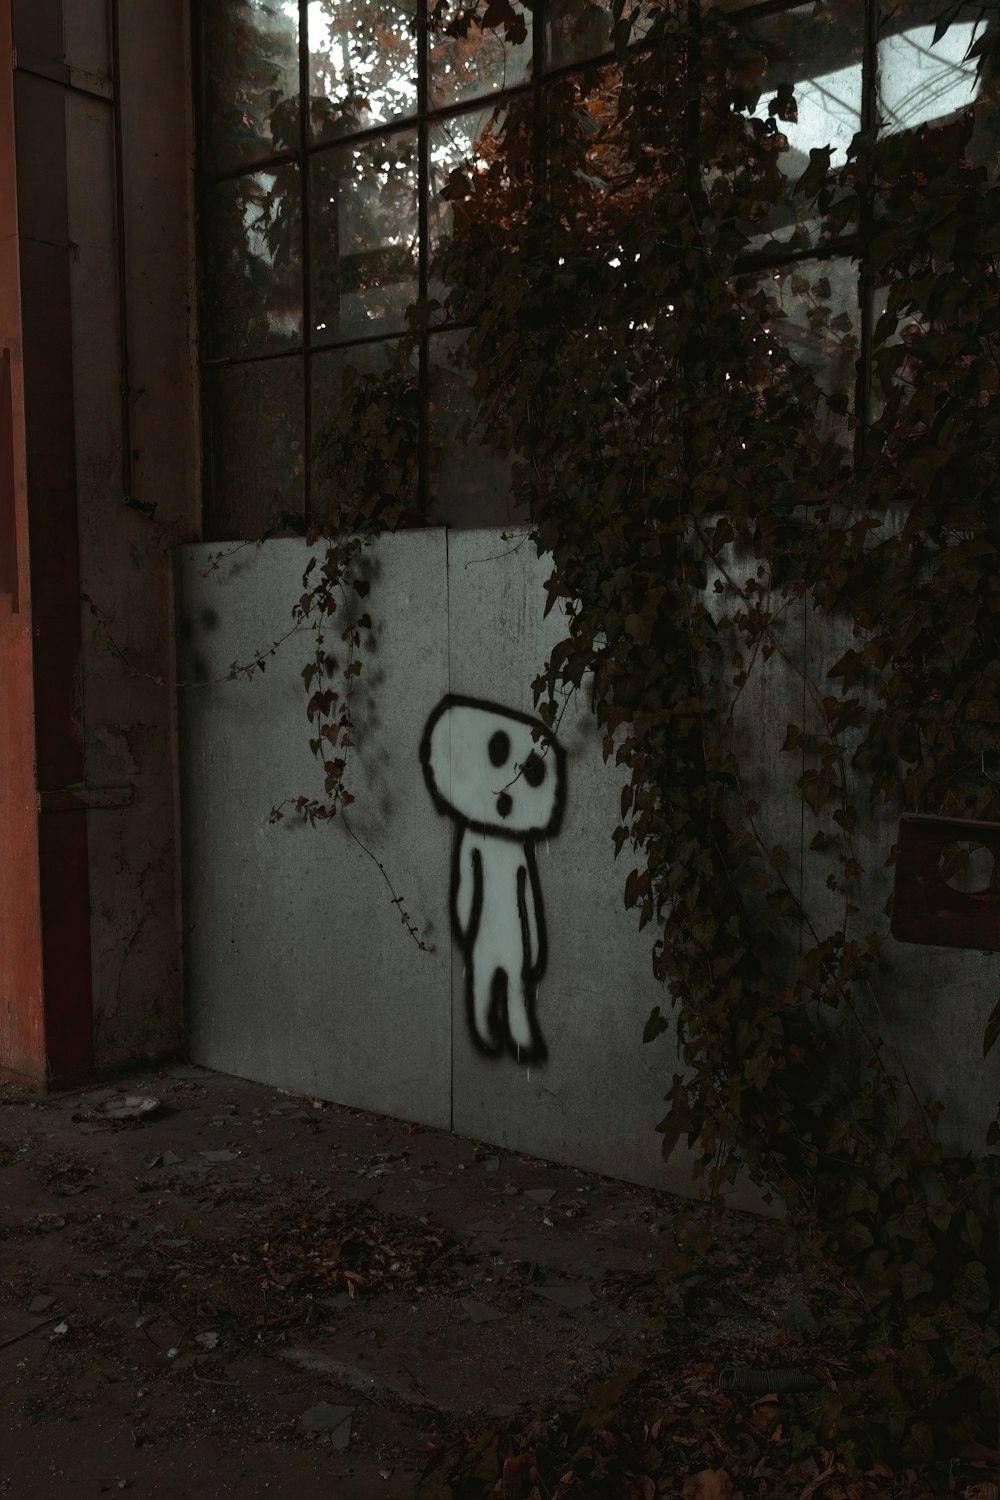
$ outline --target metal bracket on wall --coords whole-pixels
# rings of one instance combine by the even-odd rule
[[[1000,951],[1000,823],[909,814],[903,816],[899,824],[891,932],[898,941],[932,945],[953,946],[985,951]],[[942,857],[954,846],[984,846],[995,859],[989,882],[979,891],[963,891],[948,883],[941,869]]]
[[[41,791],[38,795],[39,812],[87,811],[118,808],[130,805],[134,802],[134,786],[125,786],[91,788],[80,786]]]

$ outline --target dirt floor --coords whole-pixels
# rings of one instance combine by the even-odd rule
[[[668,1345],[689,1362],[711,1325],[713,1347],[758,1354],[778,1340],[796,1289],[784,1272],[777,1225],[742,1214],[722,1216],[730,1274],[689,1292],[701,1300],[689,1318],[665,1308],[656,1282],[679,1199],[405,1123],[333,1106],[187,1065],[133,1076],[115,1087],[43,1098],[0,1084],[0,1495],[45,1500],[69,1492],[80,1500],[122,1492],[162,1500],[196,1497],[413,1497],[441,1448],[478,1423],[579,1404],[594,1385]],[[139,1118],[117,1118],[132,1096],[159,1102]]]

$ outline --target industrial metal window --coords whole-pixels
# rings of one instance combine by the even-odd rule
[[[433,250],[451,222],[441,191],[450,171],[472,156],[514,98],[532,98],[535,120],[545,120],[546,92],[602,71],[605,88],[616,87],[610,5],[587,0],[539,0],[505,28],[448,27],[462,12],[444,0],[195,0],[199,167],[200,354],[205,445],[204,531],[208,540],[259,537],[289,512],[308,517],[316,510],[312,463],[332,400],[352,372],[386,371],[407,327],[407,308],[430,295]],[[830,144],[837,165],[857,130],[898,131],[966,109],[984,86],[967,49],[988,24],[978,3],[954,14],[948,32],[934,40],[942,1],[770,0],[748,5],[724,3],[735,25],[750,25],[769,53],[762,97],[782,83],[794,84],[798,120],[780,125],[788,141],[780,166],[793,181],[806,166],[810,146]],[[830,384],[849,393],[863,417],[869,401],[868,353],[876,309],[861,225],[850,223],[836,240],[822,241],[818,226],[787,214],[756,226],[745,266],[772,293],[801,356]],[[460,357],[463,330],[442,325],[424,330],[401,400],[411,415],[417,455],[414,480],[433,518],[451,524],[485,524],[507,519],[508,465],[485,446],[474,455],[460,435],[472,398]],[[818,285],[831,316],[809,317]],[[987,128],[983,150],[997,150]]]

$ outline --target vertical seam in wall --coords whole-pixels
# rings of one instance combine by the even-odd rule
[[[454,985],[455,963],[454,946],[451,941],[451,915],[449,910],[446,928],[449,951],[448,973],[449,1025],[449,1130],[454,1131],[454,1086],[455,1066]],[[447,691],[451,691],[450,549],[448,528],[444,528],[445,570],[445,615],[446,639]],[[453,863],[455,856],[455,820],[449,817],[449,859]],[[451,731],[449,722],[448,763],[448,790],[449,804],[452,799],[452,779]],[[449,868],[448,890],[451,890],[451,873]]]
[[[133,498],[134,481],[133,468],[132,397],[130,346],[127,235],[125,190],[123,111],[119,0],[110,0],[109,18],[112,82],[112,113],[115,208],[114,217],[120,377],[121,431],[121,486],[123,503]]]
[[[803,736],[806,731],[808,707],[809,635],[808,596],[804,593],[802,599],[802,696],[801,713]],[[799,897],[800,909],[804,907],[805,896],[806,810],[805,797],[800,797]],[[806,751],[803,743],[800,758],[800,773],[804,775],[806,768]],[[802,954],[804,942],[803,924],[799,923],[798,950]]]

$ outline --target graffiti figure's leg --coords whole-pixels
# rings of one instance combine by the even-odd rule
[[[511,1043],[516,1053],[533,1055],[536,1040],[528,1012],[528,999],[523,975],[515,974],[510,976],[508,983],[507,1002],[507,1026]]]
[[[526,1063],[543,1061],[547,1055],[547,1048],[539,1030],[535,1014],[535,981],[544,968],[544,923],[534,867],[532,850],[528,847],[516,874],[517,922],[521,961],[517,972],[510,975],[507,998],[507,1037],[509,1050],[517,1060]]]
[[[498,1024],[497,1008],[495,1002],[497,966],[487,955],[480,953],[470,956],[467,974],[467,989],[468,1017],[474,1043],[480,1051],[489,1056],[496,1056],[502,1049],[502,1026]]]

